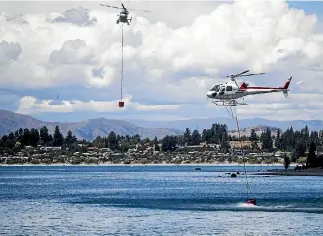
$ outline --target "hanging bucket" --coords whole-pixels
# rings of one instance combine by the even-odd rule
[[[124,107],[124,102],[123,101],[119,101],[119,106],[120,108]]]

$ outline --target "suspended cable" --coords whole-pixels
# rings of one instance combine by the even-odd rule
[[[123,30],[123,25],[121,25],[122,38],[121,39],[122,44],[121,47],[122,56],[121,63],[121,77],[120,92],[120,99],[121,99],[119,103],[119,107],[123,107],[124,106],[123,97],[123,49],[124,45]]]
[[[246,180],[247,194],[247,198],[249,198],[249,194],[251,194],[251,190],[248,179],[245,163],[245,159],[243,150],[243,146],[242,144],[240,128],[238,119],[237,112],[233,112],[232,108],[233,107],[229,105],[229,110],[226,105],[224,105],[228,113],[231,117],[231,118],[235,120],[238,133],[238,138],[240,145],[240,151],[242,155],[243,160],[244,170]],[[232,98],[233,100],[233,95]]]
[[[249,198],[249,194],[251,194],[251,190],[248,179],[247,170],[246,172],[245,158],[243,150],[243,147],[241,137],[240,127],[237,114],[235,112],[235,117],[234,115],[231,117],[236,121],[236,125],[238,132],[238,137],[240,145],[240,151],[242,155],[244,167],[245,176],[246,180],[247,192],[247,198]],[[232,108],[230,105],[230,109],[231,113],[234,114],[232,110]]]
[[[123,90],[122,92],[123,85],[122,87],[123,83],[123,24],[122,27],[122,60],[121,75],[121,102],[123,98]]]

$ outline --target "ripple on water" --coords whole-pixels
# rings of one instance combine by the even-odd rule
[[[65,167],[65,172],[59,171],[55,172],[55,167],[48,171],[43,167],[39,172],[34,166],[32,171],[5,171],[0,174],[0,185],[3,190],[0,194],[0,234],[11,235],[163,235],[314,235],[321,235],[321,223],[323,219],[322,178],[312,177],[307,178],[293,177],[283,177],[267,178],[260,176],[250,178],[250,185],[259,205],[255,207],[243,204],[246,197],[246,190],[243,175],[233,179],[221,173],[222,177],[218,177],[219,173],[215,167],[209,172],[195,172],[188,169],[173,172],[146,168],[146,172],[127,172],[124,168],[121,172],[109,167],[110,173],[104,169],[92,167],[96,170],[78,168],[78,172]]]

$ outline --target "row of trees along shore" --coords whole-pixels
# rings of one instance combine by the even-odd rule
[[[140,143],[149,145],[153,147],[155,151],[171,152],[176,150],[179,146],[195,146],[204,143],[214,145],[219,145],[220,150],[225,153],[229,152],[230,146],[229,141],[239,141],[237,137],[229,134],[227,126],[223,124],[213,124],[210,129],[204,129],[201,135],[198,130],[191,131],[188,127],[183,134],[178,136],[168,135],[159,141],[156,136],[152,141],[148,138],[142,139],[138,134],[133,136],[125,135],[127,136],[118,135],[112,130],[107,137],[97,137],[92,141],[78,140],[74,134],[69,130],[65,137],[60,131],[59,127],[56,126],[53,134],[49,133],[47,127],[43,126],[40,130],[36,129],[20,129],[3,136],[0,141],[0,154],[8,152],[16,153],[26,146],[30,146],[37,147],[38,145],[60,147],[63,149],[69,148],[70,152],[77,149],[79,143],[84,144],[90,147],[109,148],[113,151],[124,152]],[[272,135],[271,129],[268,128],[258,136],[253,128],[249,137],[245,136],[241,136],[241,141],[251,141],[251,147],[249,151],[257,152],[258,151],[265,152],[282,151],[291,152],[291,161],[295,162],[300,158],[304,158],[308,152],[307,162],[311,165],[318,165],[320,161],[316,156],[315,151],[321,151],[323,144],[323,131],[310,131],[306,125],[303,129],[294,131],[292,127],[283,132],[279,129],[276,135]],[[258,143],[261,143],[261,150],[258,146]]]

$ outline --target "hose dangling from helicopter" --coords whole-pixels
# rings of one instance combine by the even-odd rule
[[[266,73],[250,74],[244,74],[250,71],[247,70],[238,74],[226,76],[232,79],[224,84],[219,84],[214,86],[207,94],[207,99],[209,98],[214,99],[213,103],[218,106],[225,106],[225,107],[231,118],[235,120],[239,138],[240,147],[240,151],[242,155],[243,159],[244,169],[246,179],[247,195],[247,199],[246,203],[256,205],[256,199],[248,196],[251,194],[251,190],[249,184],[248,178],[245,165],[245,160],[244,156],[242,143],[241,138],[240,128],[237,113],[232,111],[232,106],[245,105],[249,105],[244,102],[240,103],[235,100],[242,98],[244,101],[244,96],[278,92],[283,92],[286,98],[288,98],[289,87],[292,77],[287,80],[284,86],[280,87],[252,87],[244,82],[239,86],[235,79],[237,77],[258,75]]]
[[[128,18],[129,12],[127,8],[126,9],[122,2],[121,4],[122,6],[122,8],[108,5],[103,4],[99,4],[102,6],[114,8],[119,9],[121,9],[121,11],[116,22],[116,24],[123,23],[129,25],[131,25],[130,24],[132,20],[132,16],[129,20]],[[120,95],[121,99],[119,102],[119,106],[120,108],[124,107],[123,94],[123,63],[123,53],[124,41],[123,28],[123,24],[121,24],[121,44],[122,42],[121,49],[122,58],[121,61],[121,88]],[[130,10],[138,11],[151,12],[146,10],[141,10],[129,9]]]

